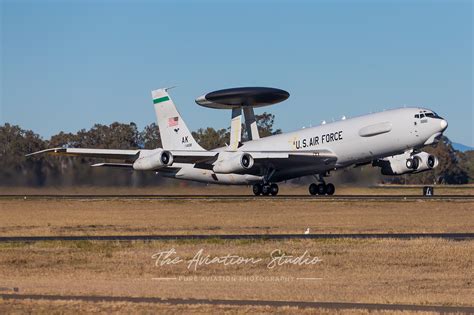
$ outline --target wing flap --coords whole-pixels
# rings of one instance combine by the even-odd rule
[[[208,151],[196,151],[174,150],[170,150],[173,157],[174,162],[181,163],[188,163],[192,164],[203,163],[210,163],[214,162],[217,158],[218,152]]]
[[[313,165],[326,165],[335,164],[337,161],[337,156],[332,152],[328,150],[320,150],[316,151],[308,151],[304,152],[292,151],[258,152],[248,152],[255,159],[255,165],[269,165],[277,169],[294,169],[299,167],[304,168]]]
[[[253,156],[252,157],[256,160],[261,159],[285,159],[298,157],[303,158],[316,158],[320,159],[329,158],[336,158],[335,154],[328,150],[319,150],[315,151],[262,151],[258,151],[254,152],[250,151],[245,151]]]

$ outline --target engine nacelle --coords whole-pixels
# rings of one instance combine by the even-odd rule
[[[171,166],[173,163],[173,157],[171,152],[159,148],[151,151],[140,151],[140,154],[137,160],[133,164],[133,170],[154,170],[162,168],[167,166]]]
[[[414,173],[417,173],[425,171],[430,170],[437,167],[439,163],[439,161],[437,157],[426,152],[420,152],[420,153],[413,155],[413,159],[417,159],[418,161],[416,169],[414,169]]]
[[[242,152],[220,152],[217,161],[214,163],[213,170],[216,173],[228,174],[229,173],[236,173],[250,169],[254,164],[254,159],[250,154]]]
[[[410,173],[417,173],[433,169],[439,164],[438,159],[434,156],[426,152],[422,152],[412,155],[406,153],[374,161],[373,165],[381,167],[381,173],[384,175],[400,175]]]

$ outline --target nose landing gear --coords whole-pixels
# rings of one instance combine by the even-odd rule
[[[253,191],[254,195],[258,196],[261,195],[268,196],[270,195],[275,196],[278,194],[279,190],[279,188],[277,184],[273,183],[271,184],[254,184],[253,187]]]

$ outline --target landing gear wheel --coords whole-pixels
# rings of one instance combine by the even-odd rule
[[[335,186],[331,183],[330,183],[326,185],[326,194],[329,195],[333,195],[335,191]]]
[[[272,196],[276,196],[278,194],[279,190],[279,188],[277,184],[274,183],[270,185],[270,193]]]
[[[263,185],[262,188],[262,195],[267,196],[270,194],[271,190],[271,189],[270,185]]]
[[[325,195],[327,190],[326,185],[324,184],[318,184],[317,186],[317,190],[319,195]]]
[[[317,184],[313,183],[309,185],[309,193],[312,195],[317,195],[318,193]]]
[[[253,187],[253,191],[254,195],[259,196],[261,193],[262,195],[262,185],[260,184],[254,184]]]

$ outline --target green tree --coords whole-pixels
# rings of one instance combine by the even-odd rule
[[[108,126],[106,125],[97,124],[87,131],[84,128],[77,133],[76,144],[81,147],[102,148],[129,149],[138,148],[140,145],[140,134],[135,123],[125,124],[115,122]]]
[[[210,127],[205,128],[207,129],[200,128],[196,132],[192,132],[192,135],[199,144],[204,148],[208,150],[224,146],[229,143],[230,135],[229,131],[226,129],[222,129],[216,130]]]
[[[141,141],[143,148],[148,149],[153,149],[157,148],[162,147],[161,137],[160,134],[159,129],[155,122],[151,124],[146,126],[145,126],[144,130],[141,133],[140,138],[141,136]]]
[[[32,159],[26,158],[25,154],[31,153],[40,150],[44,149],[46,145],[39,135],[29,130],[22,130],[19,126],[7,124],[0,126],[0,179],[2,184],[13,185],[43,185],[45,182],[45,169],[49,166],[47,162],[44,158]]]
[[[263,113],[255,116],[256,119],[260,137],[266,137],[268,136],[282,133],[281,129],[278,129],[274,130],[273,127],[275,119],[275,115],[270,113],[265,112]]]
[[[465,170],[468,174],[470,183],[474,182],[474,150],[470,150],[463,153],[459,152],[461,156],[460,158],[461,168]]]

